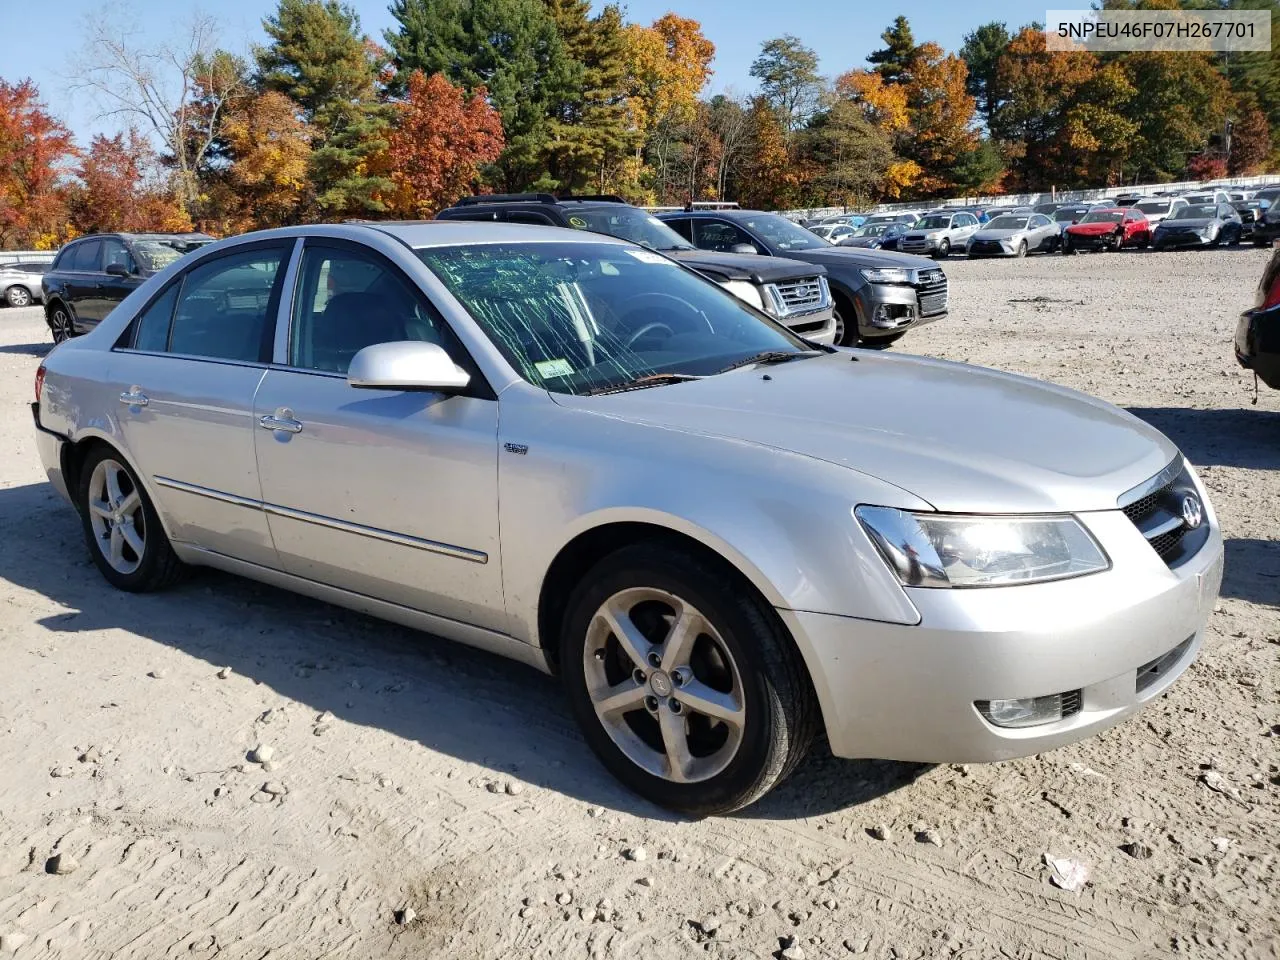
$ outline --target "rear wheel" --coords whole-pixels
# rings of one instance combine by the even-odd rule
[[[130,468],[116,451],[104,445],[90,452],[81,468],[77,504],[81,514],[84,534],[95,564],[107,581],[119,589],[131,592],[149,592],[167,587],[179,579],[185,568],[174,553],[149,497]]]
[[[61,343],[73,336],[73,328],[69,308],[60,302],[56,302],[47,310],[47,321],[51,331],[52,339],[55,344]]]
[[[17,285],[12,285],[5,292],[5,299],[8,304],[13,307],[25,307],[30,305],[32,301],[32,297],[29,291],[24,287]]]
[[[807,674],[775,613],[728,569],[659,544],[640,544],[611,554],[590,571],[571,596],[561,639],[561,664],[569,699],[587,740],[608,769],[632,790],[660,805],[696,816],[724,813],[750,804],[787,776],[804,755],[816,731],[818,712]]]

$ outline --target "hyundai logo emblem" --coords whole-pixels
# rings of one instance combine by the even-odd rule
[[[1195,494],[1186,494],[1182,501],[1182,517],[1187,529],[1196,530],[1203,522],[1203,508],[1201,502]]]

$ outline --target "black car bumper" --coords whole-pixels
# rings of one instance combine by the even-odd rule
[[[1173,247],[1197,247],[1214,245],[1218,238],[1218,234],[1208,237],[1189,231],[1157,231],[1154,236],[1153,245],[1157,250]]]
[[[858,312],[858,332],[861,339],[871,341],[888,338],[896,338],[900,333],[945,317],[949,309],[949,293],[946,279],[944,275],[940,281],[911,285],[907,284],[875,283],[866,284],[856,292]]]
[[[1247,311],[1239,319],[1235,335],[1234,346],[1236,357],[1241,366],[1255,372],[1260,380],[1273,389],[1280,389],[1280,306],[1267,309]]]

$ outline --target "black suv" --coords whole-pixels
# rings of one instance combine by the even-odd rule
[[[557,226],[604,234],[627,240],[660,252],[708,277],[756,308],[761,309],[804,338],[821,344],[833,343],[835,332],[831,297],[823,266],[791,260],[768,260],[733,252],[710,252],[696,248],[651,215],[613,195],[562,197],[536,193],[466,197],[437,215],[437,219],[487,221]]]
[[[86,332],[94,327],[122,300],[147,279],[190,251],[213,241],[213,237],[198,233],[168,234],[117,234],[86,235],[63,246],[47,273],[41,279],[46,318],[55,343]]]
[[[923,257],[879,250],[833,245],[777,213],[737,210],[693,211],[661,213],[658,217],[699,248],[786,257],[826,267],[835,308],[838,344],[851,345],[859,341],[872,346],[886,345],[901,337],[908,329],[941,318],[948,313],[948,283],[942,267]]]

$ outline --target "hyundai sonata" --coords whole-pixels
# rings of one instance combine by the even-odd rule
[[[105,579],[127,592],[170,585],[190,564],[217,567],[484,648],[562,675],[568,704],[603,763],[633,789],[659,803],[698,815],[735,809],[760,797],[797,764],[821,728],[836,755],[924,761],[994,761],[1043,751],[1107,728],[1165,690],[1196,656],[1220,583],[1223,540],[1197,475],[1167,438],[1124,411],[1064,388],[961,364],[812,345],[707,280],[655,252],[604,236],[536,226],[442,222],[295,227],[225,240],[193,253],[145,282],[89,333],[55,347],[38,370],[33,411],[49,481],[77,507],[90,554]]]

